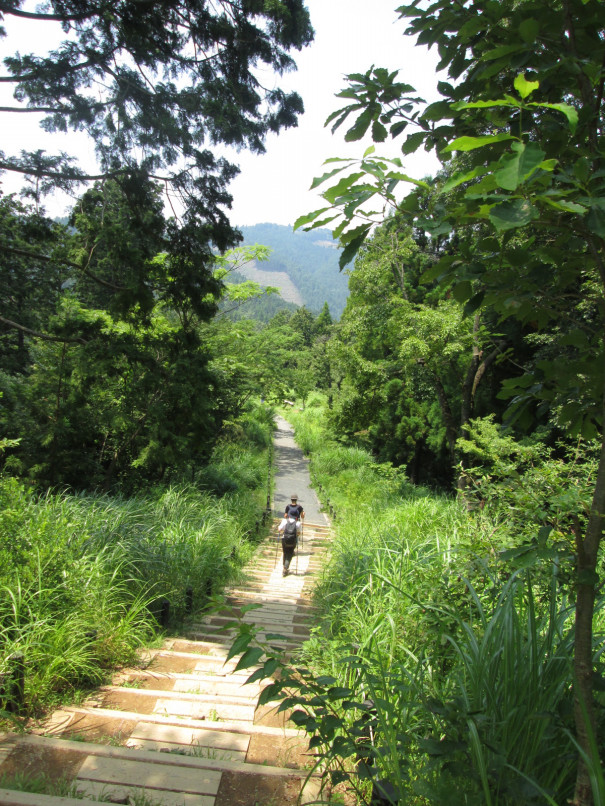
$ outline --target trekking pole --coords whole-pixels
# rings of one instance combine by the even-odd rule
[[[301,548],[304,549],[304,522],[301,518]]]
[[[296,570],[295,575],[298,576],[298,564],[299,546],[298,541],[297,539],[296,546]]]
[[[279,541],[279,530],[277,533],[275,545],[274,566],[274,568],[277,564],[278,547]]]

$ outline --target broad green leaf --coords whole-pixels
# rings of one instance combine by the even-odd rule
[[[521,50],[522,46],[519,42],[514,44],[499,46],[485,53],[481,57],[483,61],[491,61],[503,57]]]
[[[361,139],[366,133],[374,118],[375,112],[373,108],[369,107],[362,113],[358,117],[354,124],[346,133],[344,138],[346,142],[352,142]]]
[[[383,124],[379,121],[375,120],[372,125],[372,138],[374,142],[384,142],[387,138],[388,134],[387,130]]]
[[[235,639],[227,654],[227,660],[228,660],[247,649],[252,638],[252,634],[249,632],[244,633],[240,633]]]
[[[467,109],[477,109],[497,107],[510,107],[519,108],[520,104],[516,99],[506,97],[506,99],[469,102],[457,102],[452,104],[452,108],[456,111]]]
[[[335,185],[329,188],[323,193],[323,197],[331,204],[336,203],[340,196],[342,196],[356,181],[364,176],[364,172],[355,172],[344,177]]]
[[[534,91],[538,89],[540,85],[538,81],[529,81],[526,79],[524,74],[518,74],[514,81],[514,86],[522,99],[529,97]]]
[[[486,171],[486,167],[482,166],[479,166],[471,171],[454,174],[448,180],[440,190],[441,193],[446,193],[456,187],[481,175]]]
[[[580,182],[585,183],[588,179],[590,175],[590,164],[589,160],[585,157],[580,157],[574,164],[573,169],[574,175]]]
[[[528,201],[524,199],[515,199],[501,203],[492,207],[489,213],[489,218],[498,231],[503,231],[527,225],[538,216],[538,212],[534,206]]]
[[[340,116],[344,119],[351,111],[362,108],[362,104],[352,104],[345,107],[340,108],[331,113],[325,121],[323,126],[326,126],[336,118]]]
[[[404,120],[405,121],[398,121],[390,126],[390,133],[392,138],[395,138],[405,130],[409,124],[409,122]]]
[[[562,212],[568,212],[572,213],[585,214],[588,208],[575,202],[569,202],[563,199],[552,199],[545,195],[540,195],[536,197],[536,201],[540,201],[547,204],[553,208]]]
[[[407,136],[406,139],[401,148],[401,151],[405,154],[409,154],[415,152],[424,141],[427,135],[427,132],[417,132]]]
[[[466,303],[464,307],[464,315],[469,316],[475,313],[481,306],[485,297],[485,291],[481,290],[469,299]]]
[[[334,215],[319,220],[314,223],[313,229],[317,228],[321,228],[335,220],[340,216]],[[279,293],[279,289],[277,289],[277,293]]]
[[[453,297],[460,303],[466,302],[472,295],[472,285],[470,281],[466,280],[456,284],[453,288],[452,293]]]
[[[363,155],[363,159],[365,159],[369,156],[375,153],[376,150],[374,145],[370,145],[366,150]]]
[[[265,687],[261,692],[258,701],[258,706],[264,705],[272,701],[280,695],[282,689],[282,685],[278,682],[277,683],[273,683]]]
[[[413,178],[405,174],[398,172],[389,172],[386,176],[387,179],[394,179],[398,181],[404,181],[413,184],[418,187],[429,189],[429,185],[425,182]]]
[[[453,107],[448,101],[438,101],[428,106],[424,111],[421,116],[422,119],[428,121],[439,121],[445,118],[452,117],[451,111]]]
[[[540,108],[549,108],[560,112],[565,115],[569,123],[572,134],[575,132],[578,122],[578,111],[572,106],[565,103],[540,103],[532,102],[527,105]]]
[[[516,139],[511,135],[500,133],[495,135],[487,135],[475,137],[465,136],[458,138],[448,145],[443,151],[448,152],[459,151],[466,152],[489,145],[492,145],[496,143]]]
[[[339,259],[339,267],[341,270],[352,260],[353,260],[371,228],[371,225],[367,225],[362,233],[356,238],[348,243],[343,250]]]
[[[434,237],[438,237],[440,236],[449,234],[453,228],[451,224],[446,221],[440,220],[438,221],[426,221],[424,224],[425,229]]]
[[[361,224],[355,228],[347,231],[340,235],[340,241],[343,246],[348,244],[367,232],[370,225],[366,224]]]
[[[515,153],[505,158],[505,163],[503,167],[494,174],[499,187],[508,190],[516,190],[518,186],[530,176],[541,165],[545,152],[536,144],[531,142],[526,145],[522,143],[513,143],[512,149]]]
[[[246,684],[262,680],[271,676],[278,666],[278,661],[274,658],[269,658],[262,667],[254,671],[246,680]]]
[[[264,652],[263,648],[257,647],[251,647],[245,651],[239,660],[234,670],[237,671],[248,668],[258,663]]]
[[[314,178],[310,188],[312,190],[316,188],[328,179],[346,169],[347,166],[343,166],[339,167],[327,172],[321,176]]]
[[[300,217],[295,221],[293,229],[295,230],[305,225],[310,223],[316,219],[321,215],[332,208],[328,207],[325,207],[310,213],[306,214]]]

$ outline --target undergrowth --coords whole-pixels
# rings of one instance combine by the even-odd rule
[[[15,478],[0,476],[0,673],[9,672],[14,659],[22,653],[25,665],[25,714],[34,714],[65,697],[73,697],[79,689],[103,682],[113,667],[136,661],[136,649],[153,641],[161,629],[159,622],[165,602],[169,603],[170,622],[174,627],[189,611],[198,609],[236,574],[252,553],[255,529],[266,495],[268,452],[271,436],[271,418],[265,413],[256,418],[250,413],[238,425],[236,445],[229,437],[220,442],[209,468],[200,469],[196,483],[154,489],[134,497],[46,492],[40,495]],[[8,707],[9,701],[0,699],[0,707]],[[246,439],[247,427],[252,431],[252,439]],[[230,481],[217,486],[216,479]]]
[[[574,613],[573,558],[559,532],[546,544],[549,532],[538,520],[533,531],[493,502],[471,511],[463,500],[411,485],[401,470],[378,462],[362,447],[335,442],[326,428],[320,395],[315,394],[304,411],[287,411],[300,445],[311,458],[311,475],[336,512],[331,556],[314,594],[323,619],[306,645],[305,666],[292,670],[285,662],[270,696],[283,696],[282,707],[294,708],[294,721],[309,732],[312,747],[327,764],[335,782],[347,779],[357,788],[360,803],[519,806],[565,803],[572,795],[578,753],[573,738],[572,658]],[[601,776],[598,761],[590,760],[598,800]],[[596,636],[603,635],[603,599],[598,602]],[[603,639],[595,638],[595,663],[599,669]],[[553,512],[563,499],[557,490],[548,504]]]

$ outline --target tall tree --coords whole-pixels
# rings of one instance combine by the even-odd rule
[[[31,115],[47,131],[84,131],[94,140],[99,170],[87,173],[68,153],[48,154],[42,149],[18,154],[0,153],[0,170],[22,174],[29,182],[29,194],[37,201],[56,188],[70,189],[84,182],[114,178],[153,179],[163,185],[175,215],[167,251],[192,254],[199,272],[211,262],[214,247],[221,251],[240,240],[224,213],[231,200],[226,186],[239,170],[223,157],[212,152],[209,147],[221,144],[263,152],[265,135],[294,125],[303,108],[299,95],[263,86],[258,76],[263,67],[281,74],[295,66],[289,51],[309,44],[313,34],[308,13],[301,0],[238,0],[170,0],[159,2],[70,0],[46,3],[42,10],[30,11],[22,0],[0,0],[0,18],[37,21],[64,32],[63,42],[47,54],[19,53],[4,58],[5,74],[0,77],[1,84],[14,88],[15,104],[0,109],[6,131],[13,116]],[[183,290],[196,294],[195,282],[189,289],[191,272],[182,260],[174,260],[172,273],[184,272]],[[0,27],[0,36],[6,36],[11,26]]]

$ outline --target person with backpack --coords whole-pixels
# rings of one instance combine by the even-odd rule
[[[298,535],[300,528],[300,519],[295,512],[289,511],[286,507],[286,513],[278,527],[278,532],[282,534],[282,539],[283,570],[282,575],[286,576],[298,542]]]
[[[298,498],[296,494],[291,495],[291,502],[286,506],[285,511],[284,517],[288,517],[291,513],[298,521],[304,520],[305,514],[302,505],[298,503]]]

